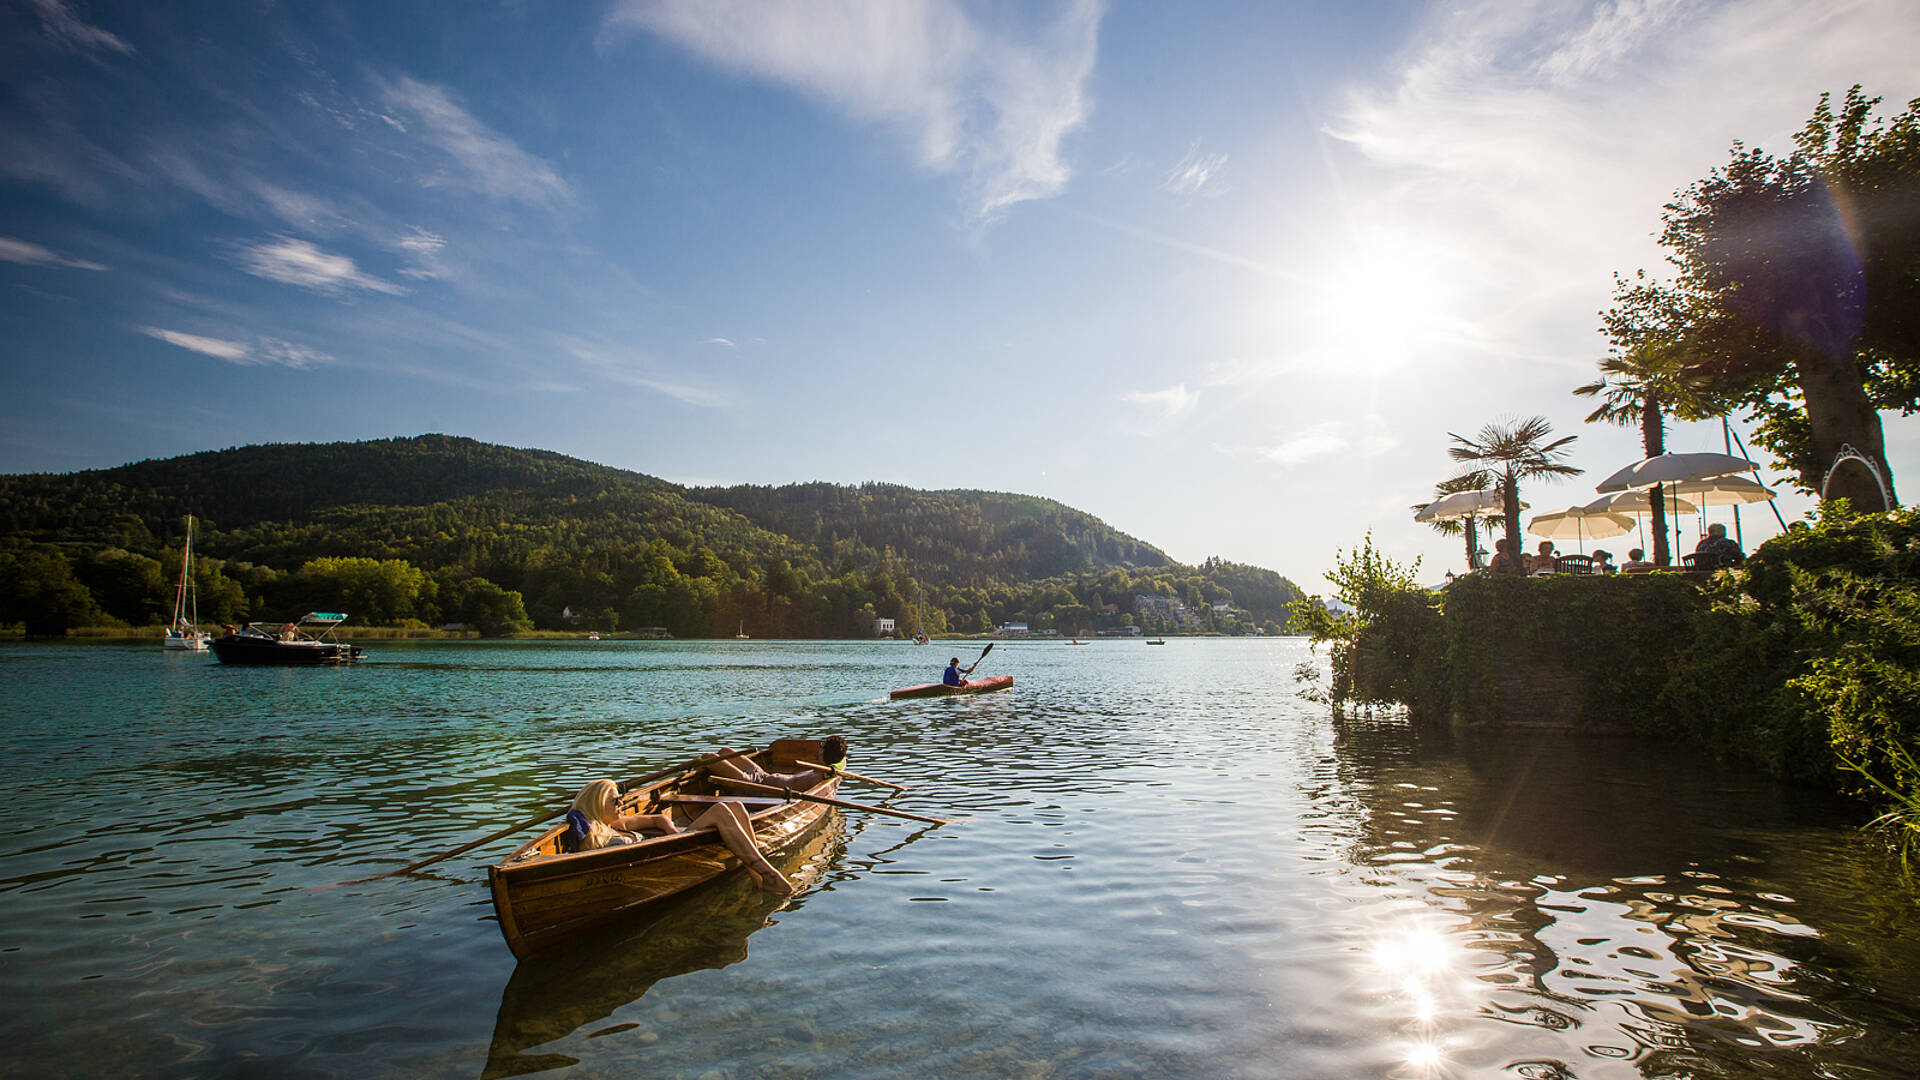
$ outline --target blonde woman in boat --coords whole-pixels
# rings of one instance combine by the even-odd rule
[[[738,804],[722,803],[712,805],[684,825],[676,822],[670,813],[649,814],[645,813],[619,814],[617,786],[611,779],[599,779],[586,784],[571,806],[586,822],[586,836],[581,845],[582,850],[637,843],[645,832],[664,835],[713,828],[728,848],[739,857],[759,888],[779,896],[791,896],[795,890],[789,881],[766,859],[755,838],[746,812]]]

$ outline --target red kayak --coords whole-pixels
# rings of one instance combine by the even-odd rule
[[[935,697],[962,694],[972,694],[989,692],[1009,688],[1013,683],[1012,675],[999,675],[970,680],[964,686],[951,686],[940,683],[931,683],[890,691],[890,698],[895,699]]]

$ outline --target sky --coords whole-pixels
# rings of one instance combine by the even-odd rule
[[[1431,580],[1464,564],[1462,544],[1410,519],[1455,467],[1448,434],[1545,415],[1587,475],[1522,490],[1536,511],[1591,501],[1596,482],[1642,455],[1637,431],[1582,423],[1592,403],[1569,392],[1596,377],[1613,274],[1667,270],[1656,240],[1663,203],[1725,161],[1734,140],[1783,152],[1822,94],[1860,83],[1892,112],[1920,93],[1920,7],[1909,0],[1248,3],[654,0],[223,3],[0,0],[0,472],[66,472],[260,442],[320,442],[437,433],[550,450],[687,484],[866,482],[1024,492],[1078,507],[1190,564],[1212,556],[1269,567],[1318,592],[1335,556],[1366,537]],[[1895,479],[1920,485],[1920,418],[1886,418]],[[1718,423],[1674,425],[1670,450],[1722,450]],[[1749,546],[1779,531],[1771,512],[1747,508],[1740,524]],[[1788,521],[1808,511],[1806,497],[1782,494]]]

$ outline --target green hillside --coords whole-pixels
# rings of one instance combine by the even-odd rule
[[[900,631],[973,632],[1013,619],[1075,635],[1136,620],[1135,594],[1174,596],[1200,615],[1152,629],[1240,631],[1283,623],[1292,585],[1269,571],[1215,562],[1193,569],[1081,512],[1046,499],[1002,493],[916,490],[881,484],[693,489],[545,451],[513,449],[450,435],[348,443],[243,447],[72,474],[0,476],[0,622],[42,633],[89,625],[152,625],[169,616],[187,513],[196,516],[196,575],[203,623],[282,617],[310,608],[348,609],[359,623],[424,626],[459,621],[485,630],[666,628],[677,636],[731,635],[743,622],[752,636],[867,636],[878,618],[894,618]]]

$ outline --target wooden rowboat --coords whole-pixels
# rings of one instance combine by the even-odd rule
[[[931,683],[890,691],[890,698],[897,699],[934,697],[953,695],[985,693],[1010,688],[1013,684],[1013,677],[1009,675],[1000,675],[971,680],[965,686],[951,686],[940,683]]]
[[[648,838],[639,843],[571,853],[562,846],[568,828],[563,820],[489,869],[488,878],[496,915],[508,947],[521,958],[616,918],[626,916],[741,867],[741,862],[711,829]],[[771,855],[796,844],[832,811],[829,805],[772,795],[742,797],[735,788],[716,784],[703,769],[668,777],[621,795],[620,813],[673,811],[680,818],[692,817],[716,800],[740,801],[748,812],[761,850]],[[796,761],[821,761],[827,740],[781,739],[748,758],[768,771],[797,772]],[[841,776],[831,772],[804,793],[829,798],[835,794]]]

